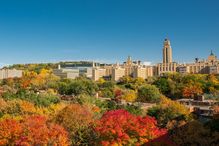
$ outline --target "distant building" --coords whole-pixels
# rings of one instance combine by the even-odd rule
[[[59,68],[61,69],[54,69],[53,71],[54,75],[59,76],[61,78],[75,79],[75,78],[79,77],[79,70],[77,69],[63,69]]]
[[[55,75],[60,77],[61,78],[65,78],[74,79],[80,76],[85,76],[89,78],[92,78],[92,69],[94,68],[85,66],[70,67],[67,67],[61,68],[60,64],[59,66],[58,64],[58,69],[54,69],[53,72]]]
[[[117,81],[122,77],[126,76],[130,76],[134,78],[138,78],[139,77],[145,79],[148,77],[153,76],[154,74],[154,68],[155,67],[151,66],[142,65],[140,61],[132,61],[131,57],[129,55],[127,59],[123,64],[116,63],[116,64],[106,66],[106,65],[101,67],[99,66],[95,66],[94,64],[92,78],[94,80],[98,80],[99,78],[103,78],[110,79],[113,81]]]
[[[1,69],[0,72],[0,79],[5,79],[9,78],[22,77],[22,73],[23,74],[22,70],[10,69]]]
[[[219,74],[219,60],[218,60],[216,55],[211,51],[211,53],[206,60],[201,60],[197,58],[196,58],[194,63],[191,63],[179,65],[177,67],[177,72],[181,73],[185,73],[202,74]]]
[[[79,77],[79,70],[77,69],[73,69],[63,68],[62,69],[60,65],[58,65],[58,69],[54,69],[53,72],[53,74],[61,78],[65,78],[74,79],[77,77]]]
[[[177,65],[178,65],[177,63],[172,61],[172,49],[170,43],[171,42],[167,39],[164,40],[163,49],[163,63],[159,63],[157,66],[157,75],[161,75],[165,73],[174,72],[176,72]]]
[[[127,72],[128,71],[124,68],[117,66],[119,67],[114,67],[112,70],[112,80],[114,81],[118,81],[121,77],[126,76]]]
[[[80,65],[74,66],[68,66],[62,69],[60,67],[58,70],[54,70],[54,74],[61,77],[66,78],[75,78],[79,76],[85,76],[92,79],[93,80],[97,81],[98,79],[103,78],[109,80],[118,81],[121,77],[125,76],[129,76],[135,78],[140,78],[147,79],[148,77],[157,76],[161,76],[166,73],[171,73],[178,72],[184,74],[190,73],[205,74],[219,74],[219,60],[218,60],[216,55],[211,51],[211,53],[206,60],[201,60],[197,58],[196,58],[194,63],[181,64],[177,64],[179,63],[173,61],[173,55],[170,40],[166,39],[165,39],[163,43],[162,51],[163,59],[162,63],[158,63],[158,64],[152,66],[148,65],[143,65],[140,60],[135,61],[134,62],[130,56],[129,55],[125,62],[121,64],[117,63],[115,64],[111,64],[105,65],[107,64],[94,63],[93,61],[93,66],[89,65],[84,66]]]
[[[92,79],[95,81],[99,80],[99,79],[104,77],[105,75],[106,77],[106,69],[102,68],[93,68],[92,73]]]
[[[219,102],[215,100],[205,100],[204,96],[197,96],[196,98],[192,99],[180,99],[176,101],[181,102],[179,103],[183,104],[188,108],[189,108],[191,112],[193,112],[199,116],[205,117],[209,117],[213,116],[213,111],[212,107],[219,104]]]

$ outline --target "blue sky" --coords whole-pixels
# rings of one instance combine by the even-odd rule
[[[129,54],[134,59],[138,59],[155,63],[162,61],[162,47],[164,38],[167,37],[171,40],[171,44],[173,49],[173,57],[175,61],[182,62],[187,62],[192,61],[196,57],[205,58],[209,55],[211,48],[219,56],[219,0],[18,0],[8,0],[0,2],[0,65],[5,64],[21,63],[40,62],[54,62],[66,60],[93,60],[109,62],[123,61]]]

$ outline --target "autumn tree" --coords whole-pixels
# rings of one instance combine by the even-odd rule
[[[190,86],[185,86],[183,89],[183,96],[189,98],[194,98],[194,97],[203,93],[202,88],[201,89],[200,85],[188,85]]]
[[[158,124],[162,127],[167,127],[170,129],[174,128],[178,123],[179,125],[183,123],[191,120],[192,118],[189,110],[183,105],[176,101],[174,101],[163,96],[161,96],[161,99],[159,104],[151,108],[149,108],[147,114],[156,118],[158,122]]]
[[[138,101],[145,102],[158,102],[159,100],[161,95],[157,87],[156,89],[156,86],[147,84],[143,86],[141,86],[138,90]]]
[[[133,115],[128,112],[124,110],[115,110],[111,111],[105,112],[101,119],[96,121],[95,131],[96,131],[99,136],[99,144],[106,146],[115,145],[139,145],[147,143],[150,140],[160,136],[166,133],[166,129],[160,129],[157,127],[156,120],[153,118],[148,116],[144,117],[137,116]]]
[[[60,145],[67,146],[69,145],[68,136],[67,132],[60,126],[55,124],[49,123],[48,122],[46,117],[40,116],[29,116],[19,121],[11,119],[6,119],[2,121],[0,121],[0,144],[3,145],[34,145],[32,146],[41,145]]]
[[[83,143],[89,143],[89,141],[93,138],[91,137],[90,136],[90,132],[92,132],[89,128],[90,125],[93,121],[93,116],[89,109],[84,106],[82,106],[78,104],[72,104],[66,107],[58,113],[54,119],[55,122],[60,125],[64,127],[68,130],[71,140],[71,144],[74,145],[79,145]]]
[[[178,127],[173,130],[171,130],[170,135],[171,140],[177,144],[178,145],[186,145],[203,146],[216,146],[218,145],[219,137],[219,132],[214,132],[207,128],[201,123],[197,121],[193,121],[187,123],[182,126]]]
[[[126,100],[128,102],[134,102],[137,98],[136,92],[132,90],[125,90],[123,94],[117,98],[120,98]]]

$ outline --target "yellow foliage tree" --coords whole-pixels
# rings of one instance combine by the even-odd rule
[[[122,94],[120,98],[126,100],[128,102],[134,102],[137,98],[136,92],[132,90],[126,90],[125,92],[124,90],[123,96]]]

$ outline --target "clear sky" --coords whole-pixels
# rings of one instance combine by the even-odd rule
[[[210,53],[211,48],[219,57],[219,0],[4,0],[0,0],[0,64],[26,63],[35,62],[54,62],[66,60],[92,60],[109,62],[124,61],[129,54],[134,59],[139,59],[143,61],[150,61],[156,63],[162,61],[162,50],[163,40],[167,37],[170,39],[173,50],[173,57],[175,61],[182,62],[186,62],[193,61],[194,57],[206,58]]]

